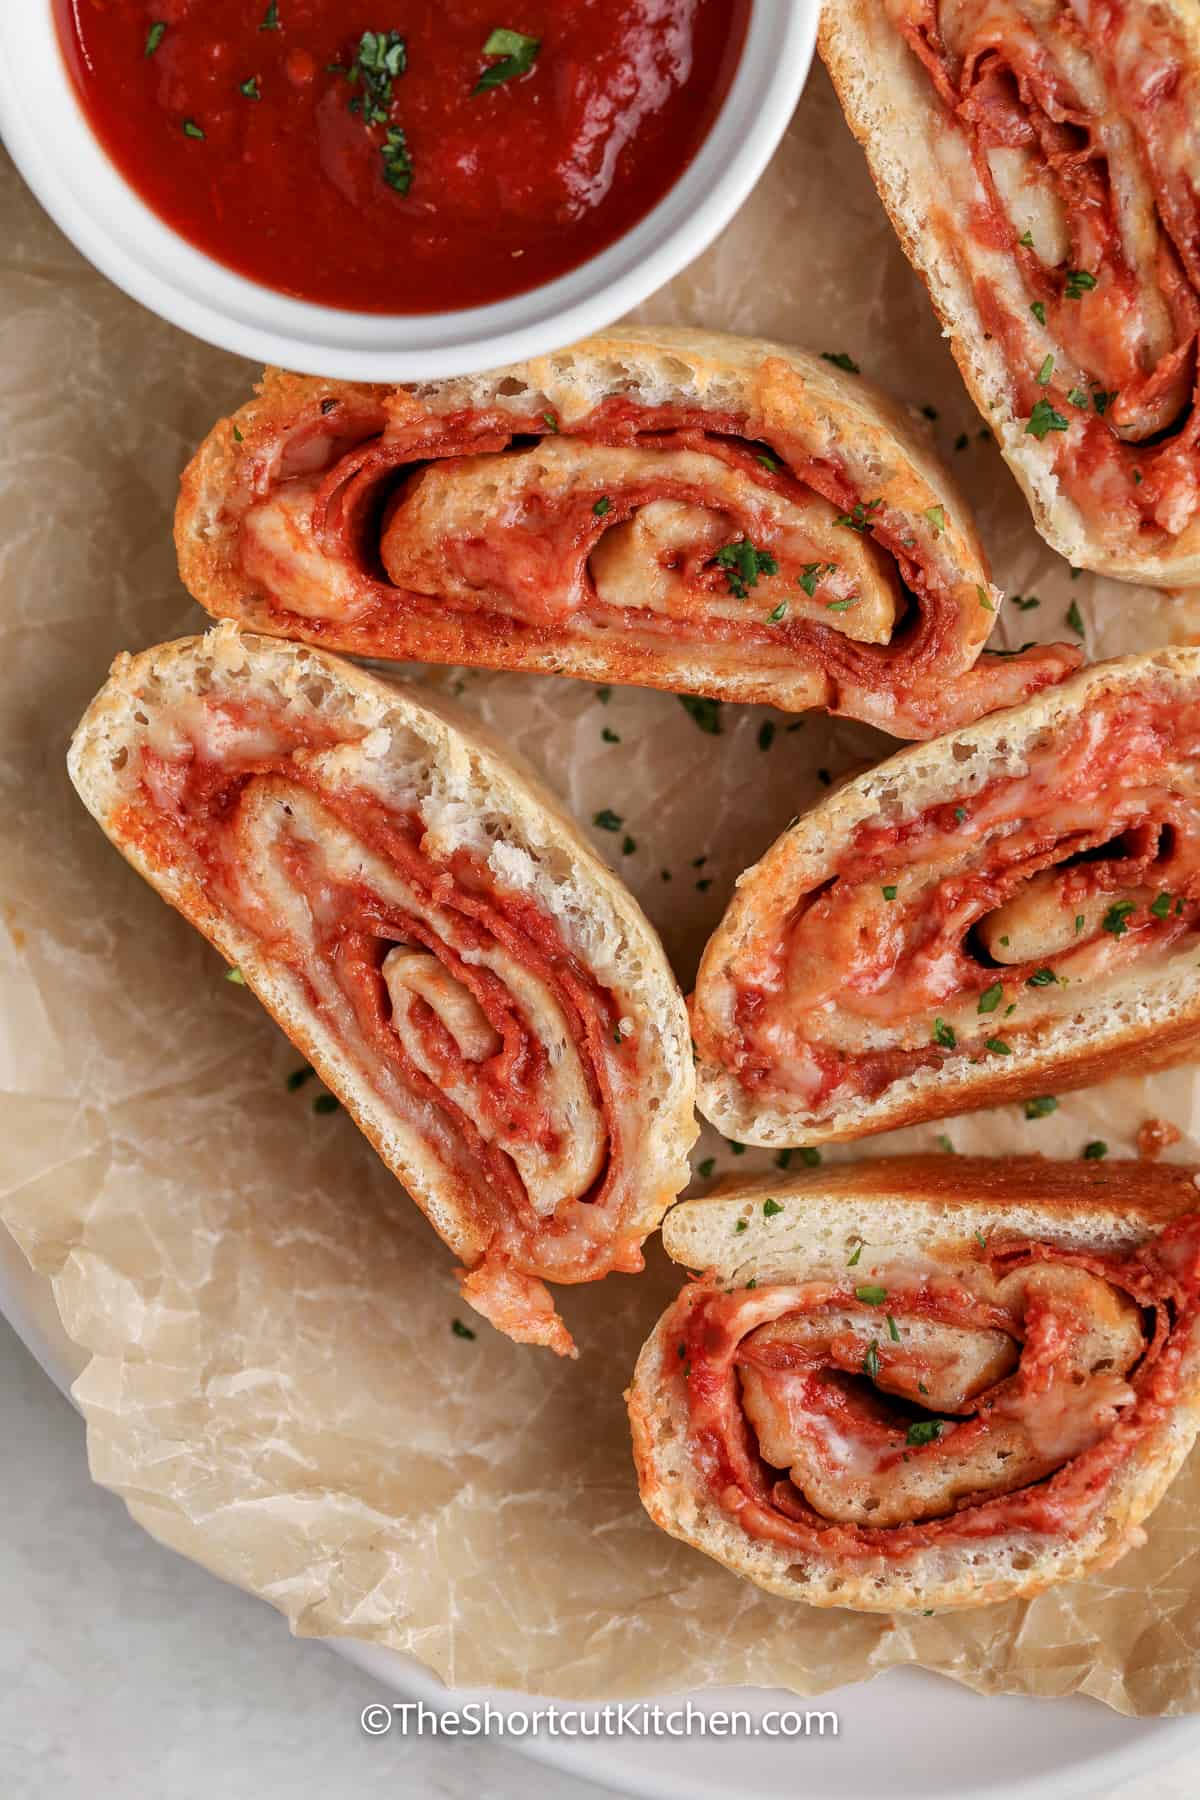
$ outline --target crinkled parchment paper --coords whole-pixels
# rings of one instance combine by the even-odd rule
[[[1200,1461],[1194,1458],[1155,1517],[1149,1543],[1106,1577],[975,1615],[895,1621],[776,1602],[654,1530],[637,1503],[621,1395],[640,1344],[680,1277],[652,1246],[647,1273],[566,1293],[561,1304],[584,1352],[574,1365],[509,1343],[472,1315],[464,1338],[450,1257],[344,1116],[315,1114],[312,1089],[285,1089],[298,1056],[208,947],[124,865],[74,799],[62,763],[69,733],[115,653],[203,627],[177,581],[169,532],[177,471],[217,415],[243,398],[255,371],[160,324],[82,265],[5,164],[0,174],[0,791],[3,795],[0,1216],[53,1287],[67,1332],[92,1357],[74,1392],[87,1417],[92,1471],[154,1535],[282,1608],[298,1633],[355,1635],[414,1653],[448,1680],[597,1698],[738,1681],[815,1691],[912,1660],[979,1688],[1049,1696],[1082,1690],[1130,1712],[1180,1711],[1200,1706]],[[1003,618],[1006,642],[1069,636],[1073,601],[1092,655],[1196,639],[1200,604],[1079,577],[1043,547],[973,411],[819,70],[769,175],[718,247],[645,309],[647,319],[710,324],[846,353],[912,403],[936,407],[935,436],[977,505],[1000,583],[1042,604]],[[742,869],[833,776],[887,748],[867,729],[723,706],[721,735],[705,735],[673,696],[554,680],[429,671],[529,755],[584,819],[612,807],[637,845],[597,834],[659,927],[684,984]],[[1127,1157],[1140,1122],[1159,1116],[1185,1133],[1173,1155],[1199,1155],[1200,1089],[1188,1070],[1066,1097],[1056,1114],[1029,1124],[1015,1106],[943,1127],[958,1150],[1078,1153],[1095,1136]],[[706,1135],[695,1156],[749,1174],[768,1159]],[[862,1154],[934,1145],[932,1126],[862,1146]]]

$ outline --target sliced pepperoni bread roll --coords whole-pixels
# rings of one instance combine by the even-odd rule
[[[600,338],[536,361],[476,377],[391,389],[269,374],[258,398],[215,428],[184,475],[176,531],[183,580],[208,611],[281,635],[372,658],[409,659],[556,673],[802,709],[825,707],[915,739],[1022,697],[1061,677],[1079,658],[1068,646],[1034,647],[1016,658],[981,656],[1000,603],[964,500],[918,425],[876,389],[819,358],[768,344],[706,333],[660,330]]]
[[[242,634],[231,626],[121,659],[75,733],[69,773],[88,808],[129,862],[227,957],[339,1099],[463,1264],[464,1297],[512,1338],[572,1350],[544,1282],[576,1283],[642,1267],[640,1245],[688,1179],[687,1152],[695,1136],[692,1062],[685,1009],[659,940],[627,890],[595,856],[552,796],[416,694],[307,647]]]
[[[1045,696],[924,745],[910,747],[845,786],[797,820],[747,873],[702,958],[692,1007],[701,1110],[731,1138],[769,1146],[844,1139],[1161,1066],[1196,1055],[1200,1039],[1200,651],[1174,649],[1093,666]]]
[[[686,1286],[642,1349],[628,1400],[642,1501],[658,1525],[772,1592],[820,1605],[872,1610],[961,1608],[1036,1594],[1051,1584],[1109,1566],[1145,1538],[1141,1528],[1184,1459],[1200,1423],[1200,1196],[1190,1169],[938,1157],[842,1166],[781,1185],[767,1181],[675,1207],[663,1226],[671,1257],[704,1275]]]
[[[1197,405],[1197,335],[1200,328],[1200,5],[1185,0],[826,0],[820,40],[824,59],[905,251],[928,287],[971,395],[990,425],[1047,541],[1074,564],[1129,580],[1172,586],[1200,585],[1200,410]]]

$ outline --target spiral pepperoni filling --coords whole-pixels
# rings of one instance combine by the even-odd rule
[[[1042,1242],[983,1243],[969,1265],[873,1267],[868,1275],[722,1291],[711,1277],[684,1291],[668,1324],[665,1355],[684,1387],[692,1459],[712,1500],[750,1536],[803,1553],[817,1550],[851,1562],[967,1543],[1016,1532],[1075,1539],[1095,1520],[1127,1458],[1169,1413],[1180,1388],[1180,1366],[1200,1313],[1200,1216],[1174,1221],[1156,1241],[1129,1257],[1073,1252]]]

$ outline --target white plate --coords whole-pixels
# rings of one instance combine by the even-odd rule
[[[937,1676],[906,1669],[805,1702],[760,1690],[710,1690],[689,1698],[702,1711],[746,1709],[756,1718],[768,1707],[838,1713],[837,1737],[711,1739],[704,1737],[510,1738],[513,1747],[575,1776],[653,1800],[739,1800],[747,1791],[802,1793],[811,1800],[979,1800],[985,1797],[1058,1800],[1096,1794],[1147,1772],[1200,1742],[1200,1719],[1132,1721],[1083,1698],[1041,1702],[1000,1696],[981,1697]],[[49,1283],[32,1272],[12,1238],[0,1226],[0,1309],[51,1378],[66,1392],[87,1360],[61,1329]],[[544,1701],[478,1690],[450,1692],[415,1661],[365,1643],[331,1639],[332,1648],[401,1696],[442,1710],[487,1700],[502,1711],[546,1709]],[[559,1706],[557,1715],[583,1725],[587,1708]],[[663,1696],[663,1707],[684,1702]]]

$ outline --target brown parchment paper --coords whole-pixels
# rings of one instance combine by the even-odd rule
[[[176,578],[169,526],[179,468],[216,416],[243,398],[256,371],[155,321],[79,261],[5,164],[0,169],[0,955],[0,1217],[53,1288],[66,1331],[91,1359],[74,1391],[85,1414],[92,1471],[155,1536],[277,1605],[300,1634],[357,1636],[413,1653],[446,1679],[595,1699],[741,1681],[815,1692],[911,1660],[982,1690],[1053,1696],[1081,1690],[1131,1713],[1200,1708],[1200,1459],[1194,1457],[1155,1516],[1149,1542],[1106,1577],[972,1615],[893,1620],[773,1601],[654,1529],[638,1506],[621,1396],[640,1344],[680,1278],[652,1245],[647,1273],[564,1293],[561,1304],[584,1353],[575,1365],[510,1343],[468,1313],[474,1340],[458,1336],[453,1261],[344,1116],[314,1114],[312,1089],[285,1090],[298,1056],[205,944],[111,850],[73,795],[62,764],[68,735],[115,653],[203,627]],[[913,404],[936,407],[935,435],[976,503],[1001,584],[1042,603],[1002,620],[1005,642],[1072,636],[1065,614],[1076,603],[1091,655],[1196,639],[1200,604],[1071,574],[1034,534],[1017,490],[980,426],[819,69],[769,175],[717,248],[643,310],[647,319],[719,326],[846,353]],[[674,697],[553,680],[429,670],[538,765],[583,819],[613,807],[638,846],[597,834],[649,911],[685,985],[738,873],[833,776],[889,747],[876,733],[812,716],[796,731],[764,709],[723,707],[721,735],[704,735]],[[1162,1117],[1183,1132],[1175,1157],[1200,1157],[1200,1085],[1188,1069],[1065,1098],[1056,1114],[1029,1124],[1015,1106],[941,1127],[960,1151],[1039,1150],[1069,1158],[1096,1136],[1127,1156],[1141,1121]],[[748,1174],[769,1161],[706,1133],[695,1156]],[[861,1146],[859,1155],[935,1144],[931,1126]]]

